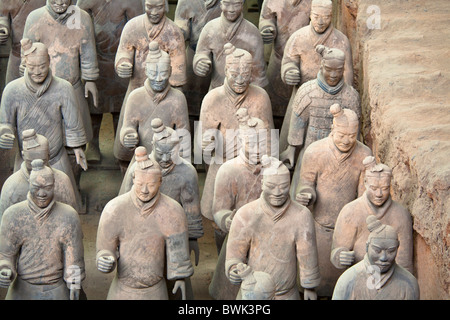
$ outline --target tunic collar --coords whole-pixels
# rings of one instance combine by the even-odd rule
[[[222,13],[220,18],[222,29],[223,34],[224,34],[227,41],[230,42],[237,32],[244,18],[242,12],[241,15],[233,22],[232,22],[225,18],[224,14]]]
[[[218,0],[205,0],[205,5],[207,10],[211,8],[216,4]]]
[[[246,89],[245,92],[241,93],[237,93],[230,87],[226,78],[225,77],[224,84],[225,94],[233,104],[233,106],[237,109],[241,107],[247,96],[249,91],[249,88]]]
[[[165,14],[162,18],[158,24],[152,24],[149,20],[148,16],[144,13],[144,26],[148,37],[149,43],[157,38],[164,27],[165,26],[166,18]]]
[[[383,218],[386,213],[389,209],[392,203],[392,199],[391,196],[386,200],[384,204],[378,207],[378,206],[373,205],[370,201],[367,196],[367,192],[364,192],[363,196],[363,200],[366,207],[369,213],[373,215],[379,219]]]
[[[375,267],[370,261],[367,254],[364,257],[364,264],[366,272],[368,275],[368,277],[372,276],[373,280],[376,283],[371,283],[375,286],[372,288],[378,290],[382,289],[391,278],[396,268],[396,264],[394,263],[390,269],[385,273],[374,276],[374,272],[377,272],[377,270],[373,268]]]
[[[27,69],[25,69],[24,77],[26,86],[29,90],[39,98],[40,97],[48,90],[52,82],[53,78],[51,69],[50,68],[46,78],[42,84],[37,84],[32,81],[29,76],[28,73]]]
[[[135,191],[135,186],[133,185],[130,192],[131,199],[133,203],[138,210],[140,216],[145,217],[149,216],[154,210],[156,207],[161,194],[159,191],[156,196],[148,202],[144,202],[142,201],[136,196]]]
[[[343,76],[339,83],[335,86],[330,86],[325,80],[321,71],[319,71],[316,80],[318,85],[321,89],[327,93],[332,95],[336,95],[338,93],[343,89],[345,82]]]
[[[31,194],[28,192],[27,194],[28,206],[33,216],[37,221],[41,223],[45,221],[48,217],[50,215],[51,211],[56,203],[54,199],[53,199],[47,207],[43,208],[38,207],[33,201],[31,197]]]
[[[330,132],[330,134],[328,137],[328,144],[329,148],[332,152],[334,156],[339,163],[341,163],[347,160],[352,154],[356,147],[357,143],[347,152],[341,152],[336,146]]]
[[[277,222],[284,216],[285,212],[289,209],[291,202],[290,198],[289,197],[283,205],[284,206],[278,207],[274,207],[265,200],[262,194],[261,193],[260,200],[260,206],[263,212],[270,216],[273,221]]]
[[[149,79],[146,79],[144,82],[144,86],[151,97],[154,104],[155,103],[157,105],[163,100],[165,99],[167,95],[171,88],[172,87],[168,84],[166,88],[161,92],[156,92],[151,88]]]
[[[61,14],[54,12],[50,5],[48,1],[47,2],[46,7],[48,12],[51,17],[59,23],[63,25],[65,25],[66,24],[68,19],[75,13],[75,10],[73,10],[69,12],[69,8],[62,14]]]
[[[310,33],[311,39],[313,42],[313,48],[316,48],[317,45],[324,45],[330,36],[334,29],[333,25],[330,23],[329,27],[322,33],[320,34],[315,31],[314,28],[310,22]]]

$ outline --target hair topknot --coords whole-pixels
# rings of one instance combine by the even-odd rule
[[[344,113],[343,108],[340,106],[341,105],[336,103],[330,106],[330,110],[331,114],[335,117],[337,117],[343,114]]]
[[[236,48],[233,44],[229,43],[226,43],[224,46],[224,51],[225,55],[229,55],[234,53],[236,49]]]
[[[383,225],[380,220],[379,220],[373,215],[369,215],[366,219],[367,229],[368,227],[369,232],[373,232],[375,230],[379,229],[383,227]]]

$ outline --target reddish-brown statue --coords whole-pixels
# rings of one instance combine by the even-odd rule
[[[333,237],[331,257],[331,261],[337,268],[342,269],[352,265],[364,259],[366,242],[370,233],[365,226],[365,222],[368,216],[374,216],[384,224],[390,225],[396,232],[400,242],[396,259],[397,263],[413,274],[413,238],[412,219],[410,214],[406,208],[391,198],[390,193],[392,174],[392,170],[387,166],[383,164],[376,164],[374,157],[370,156],[365,159],[363,163],[365,167],[365,192],[362,196],[343,207],[337,219]]]
[[[200,127],[197,133],[201,142],[204,159],[209,166],[205,182],[205,186],[201,201],[202,213],[206,218],[213,220],[212,207],[215,177],[220,166],[226,161],[235,158],[238,154],[236,139],[236,134],[239,128],[239,121],[235,113],[241,108],[246,108],[250,117],[258,118],[262,121],[267,133],[274,128],[270,98],[264,89],[255,85],[251,84],[252,57],[250,53],[242,49],[235,48],[230,44],[226,44],[226,62],[225,73],[226,77],[223,85],[208,92],[202,103],[200,118]],[[270,146],[270,138],[267,143],[269,152]]]
[[[231,43],[234,47],[243,49],[249,52],[252,57],[252,70],[249,76],[253,84],[264,88],[268,83],[266,75],[266,64],[264,58],[264,46],[262,38],[257,27],[243,17],[244,0],[221,0],[220,5],[222,11],[221,16],[207,23],[204,27],[199,38],[193,62],[193,68],[195,73],[200,77],[204,77],[210,74],[211,76],[210,90],[222,86],[226,77],[225,70],[227,53],[224,44]]]
[[[209,293],[211,297],[217,300],[230,300],[235,299],[240,287],[232,284],[228,280],[225,273],[225,265],[227,237],[233,217],[237,210],[246,204],[259,198],[262,192],[261,157],[265,154],[265,150],[267,141],[267,133],[264,127],[262,120],[249,117],[245,108],[240,108],[236,114],[240,122],[239,126],[238,141],[240,148],[239,154],[236,158],[226,161],[219,169],[215,180],[212,210],[214,220],[216,245],[219,253],[219,256],[214,274],[209,287]]]
[[[129,0],[125,1],[121,0],[77,0],[77,6],[89,13],[92,18],[94,27],[99,74],[96,84],[98,89],[98,107],[93,106],[92,100],[88,100],[92,123],[93,137],[88,146],[86,153],[87,161],[97,162],[101,161],[101,155],[99,147],[99,133],[104,113],[111,113],[113,118],[113,127],[116,132],[119,119],[120,112],[128,85],[128,80],[120,77],[116,74],[114,66],[115,56],[119,43],[121,34],[124,27],[127,22],[136,16],[144,13],[143,4],[143,0]]]
[[[99,271],[106,273],[112,272],[117,266],[117,271],[108,293],[107,299],[116,300],[155,300],[168,299],[166,279],[175,281],[173,293],[181,288],[182,296],[186,297],[184,279],[190,277],[193,273],[193,267],[190,260],[188,238],[188,225],[185,212],[179,203],[160,192],[162,177],[161,169],[157,163],[147,157],[142,161],[136,162],[133,185],[130,191],[115,198],[106,205],[100,218],[97,236],[97,267]],[[141,152],[138,147],[137,153]]]
[[[49,54],[46,46],[41,43],[33,43],[28,39],[22,39],[23,51],[26,67],[24,76],[9,83],[5,88],[2,98],[0,110],[0,147],[9,149],[13,146],[16,132],[18,141],[19,150],[22,151],[23,137],[23,131],[30,129],[34,129],[36,133],[42,135],[48,139],[49,145],[49,163],[51,167],[62,171],[70,177],[77,196],[77,202],[78,208],[82,209],[81,196],[74,175],[72,165],[68,156],[68,149],[75,155],[76,160],[83,169],[87,170],[87,165],[82,147],[86,144],[86,135],[81,116],[78,108],[76,95],[72,86],[69,82],[53,75],[50,66]],[[20,152],[17,155],[15,169],[18,171],[23,160]]]
[[[286,44],[289,38],[294,32],[310,23],[311,0],[265,0],[262,5],[258,26],[265,44],[272,44],[272,48],[267,69],[267,77],[270,83],[266,88],[271,99],[274,118],[283,118],[292,92],[292,86],[285,84],[281,79],[280,68],[281,70],[281,62]]]
[[[238,210],[234,216],[228,237],[225,273],[232,283],[238,285],[244,280],[246,268],[239,268],[240,264],[247,265],[255,271],[265,272],[269,274],[275,284],[274,300],[294,300],[300,298],[297,282],[297,276],[301,277],[301,285],[304,289],[304,300],[317,299],[315,288],[320,284],[320,279],[313,217],[308,209],[293,201],[289,198],[290,173],[286,166],[274,158],[265,159],[266,155],[262,160],[264,164],[263,173],[262,191],[260,198],[245,205]],[[237,296],[238,300],[242,294]],[[271,163],[266,165],[266,161]]]
[[[330,110],[334,117],[331,134],[327,137],[311,144],[305,151],[302,162],[298,184],[291,187],[295,192],[297,201],[303,205],[309,207],[314,217],[315,231],[317,242],[320,272],[322,280],[317,290],[318,296],[331,297],[335,283],[342,272],[334,267],[330,260],[332,238],[338,214],[344,206],[364,193],[364,177],[365,169],[362,162],[364,158],[373,154],[369,148],[357,140],[359,125],[359,120],[355,112],[349,109],[343,109],[338,105],[332,105]]]
[[[54,197],[55,180],[53,170],[45,166],[43,160],[37,159],[32,162],[32,170],[30,174],[29,192],[26,200],[9,207],[4,213],[0,230],[0,285],[3,289],[9,287],[6,299],[19,300],[61,300],[78,299],[81,287],[81,283],[85,277],[83,237],[80,219],[77,212],[69,205],[56,201]]]
[[[10,176],[2,187],[0,199],[0,219],[6,209],[16,203],[26,200],[29,189],[30,174],[32,169],[31,164],[33,160],[40,159],[44,161],[44,165],[50,167],[49,162],[49,145],[48,141],[44,136],[36,134],[33,128],[22,132],[23,139],[22,148],[22,157],[24,160],[19,170]],[[55,200],[72,206],[78,213],[80,209],[76,200],[76,195],[70,178],[63,172],[55,168],[51,168],[54,174],[55,190]]]
[[[371,215],[366,218],[368,234],[368,238],[365,244],[365,254],[362,260],[355,265],[346,270],[339,279],[334,290],[332,300],[419,300],[420,296],[420,291],[417,279],[407,270],[397,263],[396,259],[401,241],[396,229],[389,225],[382,224],[375,216]]]
[[[148,150],[152,150],[153,130],[151,124],[152,120],[156,118],[161,119],[166,126],[177,130],[177,134],[186,139],[182,139],[181,156],[190,159],[190,151],[189,120],[187,103],[184,95],[181,91],[170,86],[169,82],[171,74],[171,60],[169,54],[162,50],[157,41],[150,42],[146,63],[146,71],[147,79],[142,87],[135,90],[130,94],[122,111],[123,119],[123,123],[116,137],[114,149],[117,158],[122,160],[121,167],[124,173],[128,165],[126,161],[128,154],[134,151],[137,146],[144,146]]]
[[[293,33],[286,44],[281,65],[281,77],[284,83],[293,87],[291,99],[287,109],[284,122],[289,122],[292,113],[293,105],[292,101],[301,85],[316,78],[320,68],[322,57],[315,49],[319,44],[331,48],[337,48],[344,52],[345,56],[344,71],[344,81],[350,85],[353,85],[353,67],[351,47],[349,40],[346,36],[332,25],[332,9],[333,5],[331,0],[312,0],[311,6],[310,25],[304,27]],[[287,130],[289,126],[283,123],[283,127],[280,133],[280,151],[284,151],[287,146]]]

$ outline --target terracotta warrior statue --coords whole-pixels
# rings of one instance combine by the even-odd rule
[[[331,105],[330,110],[334,117],[331,134],[327,137],[311,144],[305,151],[302,162],[298,185],[292,185],[291,189],[295,190],[296,199],[301,205],[308,206],[314,217],[315,231],[317,242],[320,272],[322,280],[317,290],[318,295],[324,297],[331,297],[335,283],[342,272],[334,267],[330,260],[332,238],[338,214],[344,206],[364,193],[364,178],[365,168],[362,163],[363,159],[373,154],[369,148],[357,140],[359,121],[357,115],[351,109],[343,109],[338,105]]]
[[[81,283],[85,277],[83,237],[80,219],[77,212],[69,205],[56,201],[54,197],[55,189],[54,171],[44,165],[44,160],[39,159],[32,161],[32,170],[30,174],[29,192],[26,200],[9,207],[4,213],[0,230],[0,287],[9,288],[6,299],[19,300],[74,300],[79,298]]]
[[[186,73],[187,79],[186,83],[182,88],[188,102],[189,114],[191,117],[197,120],[200,112],[201,102],[208,91],[210,83],[210,77],[200,77],[195,74],[193,68],[193,60],[201,32],[206,23],[220,16],[222,11],[220,7],[220,0],[178,0],[175,12],[174,22],[179,26],[183,33],[186,41]]]
[[[267,132],[274,128],[270,98],[264,89],[251,83],[252,55],[246,50],[236,48],[227,43],[225,50],[226,60],[225,73],[226,77],[222,86],[216,88],[209,91],[202,103],[200,117],[200,127],[196,133],[202,147],[204,160],[209,165],[201,201],[202,213],[208,220],[213,220],[212,207],[215,177],[219,168],[224,162],[238,156],[238,150],[236,140],[236,134],[239,127],[239,123],[236,113],[240,108],[246,108],[249,116],[261,119]],[[271,145],[270,138],[267,145]]]
[[[284,121],[290,121],[293,107],[293,100],[299,88],[305,83],[316,78],[321,65],[322,57],[315,49],[319,45],[339,49],[344,52],[345,56],[344,71],[344,79],[347,84],[353,85],[353,67],[351,47],[349,40],[346,36],[332,25],[332,9],[333,5],[331,0],[312,0],[311,7],[310,24],[294,32],[289,39],[286,44],[281,64],[281,78],[288,86],[293,86],[293,90]],[[287,135],[286,131],[290,125],[283,123],[283,127],[280,133],[280,150],[283,151],[287,146]]]
[[[215,180],[212,210],[214,221],[215,240],[219,255],[214,274],[209,287],[209,295],[216,300],[234,300],[239,290],[239,286],[232,284],[225,275],[225,265],[227,237],[233,217],[237,210],[246,204],[259,198],[262,191],[261,157],[264,155],[265,145],[267,142],[266,130],[259,131],[264,127],[262,120],[255,118],[249,118],[245,108],[240,108],[235,115],[240,119],[238,137],[238,141],[241,146],[239,150],[239,154],[236,158],[226,161],[219,169]]]
[[[70,178],[63,172],[57,169],[53,168],[49,165],[49,142],[44,136],[36,134],[34,129],[27,129],[22,134],[23,138],[22,149],[22,157],[24,160],[19,170],[10,176],[5,182],[1,191],[0,202],[0,221],[5,210],[13,204],[26,200],[29,189],[29,185],[30,175],[32,168],[31,164],[33,160],[40,159],[44,161],[44,165],[51,168],[53,170],[55,186],[55,192],[54,196],[55,200],[72,206],[78,213],[80,209],[76,200],[76,195]]]
[[[86,144],[86,136],[81,115],[77,106],[77,99],[72,85],[67,81],[51,74],[49,54],[47,48],[43,43],[33,43],[28,39],[22,39],[22,48],[26,67],[24,76],[9,83],[5,88],[2,98],[0,110],[0,147],[8,149],[12,148],[15,138],[15,132],[17,132],[19,151],[16,158],[15,171],[19,170],[22,162],[22,147],[24,139],[23,132],[29,129],[34,129],[36,133],[48,138],[49,147],[49,163],[52,168],[61,170],[70,177],[76,196],[78,208],[82,207],[80,192],[75,179],[72,166],[68,156],[69,149],[75,156],[80,167],[86,170],[87,164],[82,147]]]
[[[282,134],[287,132],[287,148],[281,154],[280,159],[283,161],[287,159],[291,168],[294,166],[294,159],[297,157],[293,181],[296,185],[298,182],[297,178],[299,174],[301,164],[301,160],[305,149],[313,142],[326,137],[330,134],[333,119],[333,115],[330,112],[330,106],[335,103],[339,104],[343,108],[352,109],[360,120],[361,116],[361,106],[359,93],[351,86],[344,82],[344,76],[345,53],[337,48],[330,48],[320,45],[315,48],[322,57],[322,62],[316,79],[304,83],[297,92],[292,103],[292,112],[290,116],[290,120],[285,119],[282,130]]]
[[[199,248],[197,240],[204,235],[201,211],[200,210],[200,198],[197,172],[194,166],[188,161],[178,156],[180,144],[180,140],[175,131],[169,127],[164,126],[161,119],[157,118],[152,120],[153,138],[153,147],[152,152],[149,156],[145,147],[140,147],[136,148],[135,153],[136,162],[131,165],[122,183],[120,190],[119,195],[128,192],[133,185],[133,174],[135,166],[141,161],[145,161],[149,158],[154,162],[158,163],[162,171],[162,182],[159,191],[175,200],[183,207],[188,223],[189,247],[190,251],[195,253],[195,265],[198,265],[199,257]],[[193,300],[194,298],[190,279],[186,277],[186,295],[188,300]]]
[[[43,6],[46,4],[46,0],[34,0],[30,1],[16,0],[4,0],[0,2],[0,45],[6,45],[9,38],[11,38],[11,47],[6,74],[6,84],[20,77],[19,69],[21,62],[21,46],[20,41],[23,37],[23,33],[26,19],[30,12]]]
[[[144,146],[148,150],[152,150],[153,132],[151,124],[152,120],[156,118],[160,118],[166,126],[176,130],[183,137],[187,137],[190,131],[188,111],[186,99],[182,92],[170,86],[171,66],[171,59],[168,53],[162,50],[157,41],[152,41],[149,46],[146,63],[146,72],[147,77],[143,86],[135,90],[130,94],[122,111],[123,119],[123,123],[116,137],[114,151],[116,158],[121,160],[121,168],[124,173],[128,166],[129,156],[137,146]],[[190,159],[190,137],[182,140],[181,156]]]
[[[344,272],[337,282],[333,295],[333,300],[420,300],[420,291],[417,279],[408,270],[397,264],[396,259],[401,241],[397,231],[392,226],[383,224],[373,215],[369,215],[366,220],[369,235],[365,247],[365,254],[362,260]]]
[[[308,25],[310,21],[311,0],[265,0],[262,5],[258,26],[265,44],[271,44],[272,48],[267,69],[267,77],[270,83],[266,88],[271,99],[274,118],[283,118],[285,114],[292,92],[292,86],[285,84],[281,79],[280,68],[281,70],[281,62],[286,44],[290,36],[299,29]]]
[[[98,79],[99,73],[96,50],[94,28],[89,14],[77,7],[71,5],[72,0],[47,0],[46,5],[31,12],[27,18],[24,30],[23,38],[27,38],[34,42],[41,42],[48,48],[50,59],[50,65],[55,76],[59,77],[68,81],[72,84],[75,90],[78,106],[86,132],[87,143],[92,139],[92,127],[87,99],[90,93],[97,107],[98,93],[95,81]]]
[[[111,200],[105,207],[100,218],[97,236],[97,267],[99,271],[106,273],[112,272],[117,266],[117,271],[108,293],[107,300],[164,300],[168,299],[166,279],[175,281],[173,293],[181,289],[183,298],[186,297],[184,279],[190,277],[194,272],[189,255],[188,225],[186,215],[180,204],[168,196],[161,193],[160,188],[162,177],[162,173],[158,164],[149,158],[147,160],[136,162],[133,185],[130,191]]]
[[[369,236],[369,232],[365,226],[365,222],[368,216],[374,216],[384,224],[388,224],[397,232],[400,243],[396,259],[397,263],[413,274],[413,238],[412,219],[410,214],[406,208],[391,198],[390,193],[392,174],[392,170],[387,166],[383,164],[377,164],[374,157],[370,156],[362,160],[365,167],[365,193],[359,198],[344,206],[338,216],[334,232],[332,245],[331,260],[335,267],[341,269],[346,268],[364,259],[365,251],[365,244]]]
[[[211,74],[210,90],[222,86],[226,77],[225,73],[226,59],[227,55],[224,48],[225,44],[230,43],[235,47],[243,49],[249,52],[252,57],[252,70],[249,75],[252,84],[262,87],[265,87],[268,83],[266,75],[266,65],[264,57],[264,46],[262,38],[257,27],[243,16],[244,0],[220,0],[220,6],[222,10],[221,16],[207,23],[204,27],[199,38],[193,62],[194,73],[201,77]]]
[[[241,207],[236,213],[233,218],[228,238],[225,271],[228,278],[234,284],[239,285],[243,279],[245,268],[238,268],[239,264],[247,265],[255,271],[265,272],[270,274],[275,285],[274,299],[281,300],[292,300],[301,299],[297,285],[297,276],[300,277],[301,285],[304,289],[304,300],[314,300],[318,297],[314,289],[320,284],[320,279],[314,223],[311,213],[307,208],[291,200],[289,195],[290,173],[288,168],[275,158],[266,159],[265,155],[262,160],[263,163],[270,162],[268,166],[264,166],[263,173],[262,191],[260,198]],[[242,294],[237,296],[238,300]]]
[[[113,127],[116,132],[119,119],[120,112],[124,98],[128,85],[128,79],[121,78],[116,74],[114,66],[115,56],[119,43],[122,31],[126,23],[133,18],[144,13],[143,4],[142,0],[112,0],[107,1],[103,0],[77,0],[77,6],[89,13],[93,21],[95,35],[97,56],[98,64],[100,73],[96,83],[98,90],[98,107],[93,106],[92,100],[88,100],[93,132],[93,137],[88,145],[86,153],[87,160],[93,162],[101,162],[101,155],[99,147],[99,136],[103,115],[107,113],[111,113],[113,118]]]

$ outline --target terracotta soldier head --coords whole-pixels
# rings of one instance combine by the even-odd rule
[[[139,199],[143,202],[148,202],[152,200],[159,193],[159,189],[162,181],[162,177],[161,170],[158,164],[153,162],[152,160],[148,158],[147,151],[145,147],[139,146],[141,147],[136,148],[135,153],[136,164],[133,177],[133,185],[134,191],[138,199]]]
[[[244,8],[244,4],[245,0],[221,0],[220,5],[223,15],[226,19],[232,22],[236,21],[242,13]]]
[[[234,47],[230,42],[224,45],[226,57],[225,76],[229,86],[234,91],[239,94],[245,92],[248,88],[251,82],[252,78],[252,55],[248,51]]]
[[[170,58],[169,54],[162,50],[161,50],[157,41],[152,41],[149,45],[149,52],[147,56],[146,65],[146,73],[148,80],[149,78],[151,88],[156,92],[161,92],[166,89],[169,84],[169,79],[171,75],[171,71]]]
[[[388,225],[382,224],[374,215],[369,215],[366,220],[367,226],[370,232],[366,245],[366,249],[369,260],[371,264],[379,268],[381,274],[386,273],[394,265],[400,243],[399,242],[398,235],[394,228]]]
[[[37,42],[33,43],[30,39],[25,38],[21,40],[22,52],[25,58],[26,68],[28,75],[29,79],[33,81],[34,83],[39,84],[43,83],[47,77],[49,73],[50,67],[50,59],[47,48],[44,44]]]
[[[290,180],[290,174],[289,170],[282,162],[275,158],[264,155],[261,162],[263,166],[262,173],[263,175],[262,196],[268,204],[274,207],[280,207],[284,205],[289,198]]]
[[[332,19],[332,9],[333,5],[331,0],[313,0],[311,4],[311,9],[310,16],[311,24],[315,32],[320,34],[324,32],[330,26]]]
[[[373,205],[377,206],[381,206],[389,199],[390,195],[390,189],[392,174],[392,170],[387,166],[383,164],[376,164],[375,158],[373,156],[369,156],[364,159],[363,163],[366,169],[365,174],[365,182],[366,194],[368,199]]]
[[[54,185],[55,181],[54,176],[52,169],[44,165],[44,161],[40,159],[32,160],[32,170],[30,174],[30,187],[29,191],[31,200],[40,208],[46,208],[52,201],[54,197]]]
[[[333,116],[333,121],[331,135],[334,143],[337,148],[343,153],[348,152],[356,145],[358,135],[359,125],[359,120],[355,112],[349,109],[341,108],[340,104],[334,104],[330,107],[330,111]]]
[[[343,83],[344,70],[345,60],[345,54],[342,50],[335,48],[329,48],[319,44],[316,48],[316,52],[318,52],[322,57],[319,75],[318,74],[319,86],[326,85],[324,86],[335,87],[340,83],[344,84]],[[330,90],[324,90],[328,92]]]
[[[239,133],[238,135],[239,143],[244,153],[245,157],[249,162],[251,164],[257,164],[261,162],[261,158],[263,154],[266,154],[267,148],[267,129],[263,128],[261,124],[263,124],[262,120],[249,116],[247,108],[239,108],[236,113],[239,123]]]
[[[47,0],[47,6],[49,6],[53,11],[54,12],[58,14],[64,14],[72,3],[72,0]]]
[[[168,0],[145,0],[145,11],[148,17],[150,22],[153,24],[158,24],[165,15],[169,10],[169,7]]]
[[[26,167],[29,172],[33,169],[31,164],[33,160],[40,159],[44,161],[44,165],[48,166],[49,156],[49,143],[47,139],[43,136],[36,133],[34,129],[29,129],[22,132],[23,139],[22,146],[22,156],[25,163]]]
[[[176,133],[172,128],[164,126],[162,119],[156,118],[152,120],[151,124],[153,132],[153,152],[154,158],[158,163],[162,170],[170,168],[173,164],[178,164],[180,160],[179,153],[180,144],[180,140]]]

